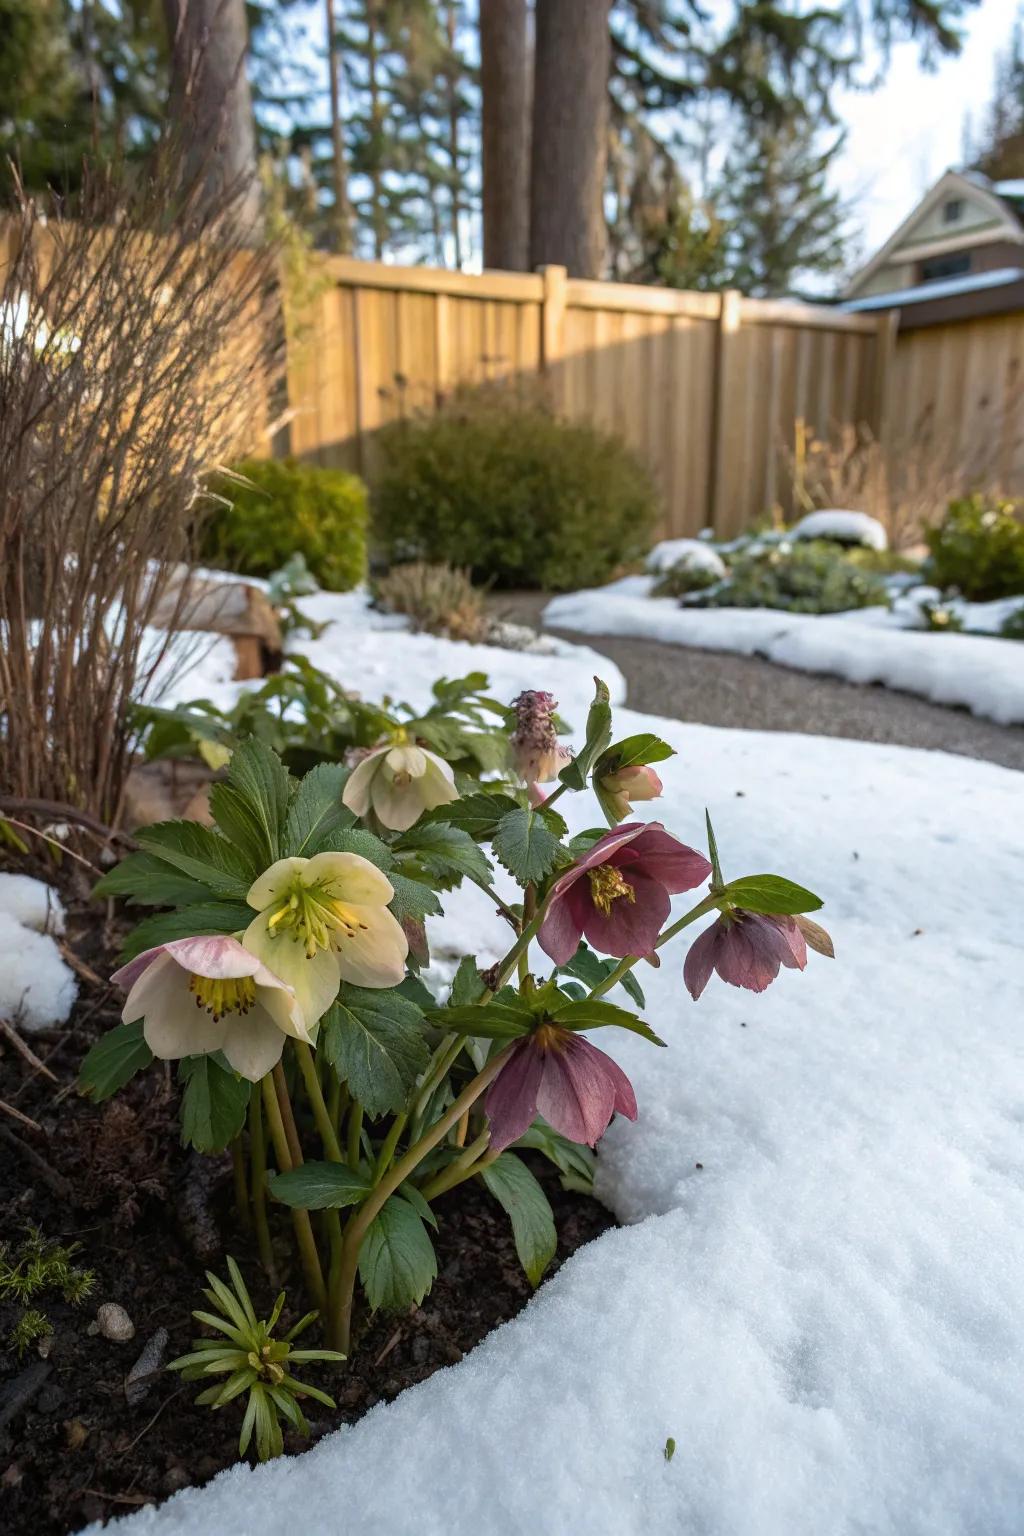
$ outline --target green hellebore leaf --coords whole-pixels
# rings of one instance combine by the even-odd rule
[[[418,1212],[402,1197],[394,1194],[385,1204],[367,1231],[359,1255],[359,1276],[372,1309],[403,1310],[414,1304],[419,1304],[430,1289],[437,1272],[436,1258],[428,1232]]]
[[[477,843],[465,830],[450,823],[420,821],[400,837],[394,847],[396,855],[406,852],[414,853],[428,875],[453,873],[489,883],[492,873],[490,863]]]
[[[496,856],[521,886],[542,881],[556,865],[562,847],[538,811],[518,807],[502,818],[493,837],[493,848]]]
[[[675,750],[653,733],[639,733],[612,745],[602,755],[595,767],[595,777],[620,771],[631,766],[652,764],[675,755]]]
[[[596,761],[608,747],[611,740],[612,714],[608,687],[599,679],[595,677],[595,695],[588,714],[585,744],[581,751],[559,774],[560,781],[570,790],[581,790],[585,788],[591,771]]]
[[[97,1103],[102,1102],[125,1085],[136,1074],[150,1065],[154,1058],[143,1037],[143,1020],[128,1024],[120,1024],[103,1035],[91,1048],[81,1064],[78,1080],[79,1092]]]
[[[575,977],[586,984],[591,990],[602,983],[619,963],[615,958],[599,958],[586,944],[582,944],[573,958],[563,966],[559,967],[559,973]],[[645,1005],[645,996],[632,970],[624,974],[619,983],[635,1003],[642,1009]]]
[[[181,1107],[182,1142],[203,1153],[223,1151],[243,1127],[252,1089],[252,1083],[233,1072],[229,1067],[220,1065],[215,1055],[184,1058],[179,1064],[178,1076],[185,1084]]]
[[[570,1141],[552,1128],[546,1121],[539,1117],[515,1144],[516,1148],[532,1149],[540,1152],[560,1170],[562,1187],[587,1194],[592,1193],[596,1163],[596,1157],[593,1149]]]
[[[423,820],[426,824],[441,823],[452,825],[465,831],[476,843],[490,841],[503,817],[518,808],[518,802],[508,794],[480,792],[468,795],[432,811]]]
[[[123,964],[150,948],[175,939],[213,934],[233,934],[247,927],[254,915],[252,910],[245,902],[229,901],[209,901],[150,916],[137,925],[128,936],[122,948],[121,959]]]
[[[151,853],[134,852],[127,855],[112,869],[102,876],[93,889],[93,896],[103,898],[122,897],[137,905],[152,906],[177,906],[215,899],[215,893],[207,886],[178,871]]]
[[[462,956],[452,982],[449,1001],[452,1008],[470,1006],[478,1002],[485,988],[483,979],[477,965],[476,956]]]
[[[394,892],[389,908],[400,923],[408,921],[421,922],[426,916],[441,914],[442,908],[437,896],[430,886],[389,869],[388,876]]]
[[[227,772],[226,783],[234,793],[233,820],[240,829],[243,820],[250,830],[250,835],[256,847],[262,847],[266,866],[280,858],[282,849],[281,842],[292,786],[291,777],[278,755],[269,747],[255,738],[248,738],[234,752]]]
[[[419,1073],[425,1068],[429,1054],[423,1035],[424,1016],[418,1006],[396,990],[365,989],[343,984],[338,998],[320,1022],[319,1048],[371,1117],[402,1110]]]
[[[717,844],[710,817],[710,812],[706,809],[706,825],[708,837],[709,857],[712,867],[711,888],[715,891],[724,885]]]
[[[312,857],[323,848],[325,841],[331,833],[353,827],[355,817],[342,803],[341,796],[348,771],[340,764],[324,762],[311,769],[302,779],[288,809],[285,823],[282,846],[283,856]]]
[[[534,1023],[534,1015],[518,998],[514,1004],[493,1000],[485,1004],[438,1009],[427,1015],[430,1022],[445,1030],[474,1037],[507,1040],[528,1034]]]
[[[562,1027],[578,1032],[604,1027],[619,1027],[639,1035],[654,1044],[661,1046],[666,1045],[647,1023],[628,1011],[601,999],[592,999],[588,997],[581,1000],[568,1000],[550,1009],[550,1017]]]
[[[824,904],[814,893],[780,876],[762,874],[745,877],[729,883],[721,894],[738,907],[753,912],[771,915],[792,915],[820,909]]]
[[[481,1170],[481,1176],[488,1190],[500,1203],[510,1218],[517,1254],[531,1285],[536,1288],[555,1253],[557,1244],[555,1224],[550,1204],[539,1182],[521,1160],[508,1152],[503,1152],[492,1164]]]
[[[360,1203],[372,1187],[365,1174],[350,1169],[347,1165],[323,1161],[308,1161],[288,1172],[276,1174],[268,1180],[268,1187],[272,1197],[291,1207],[310,1210],[343,1208]]]
[[[195,822],[169,821],[144,827],[136,835],[141,849],[222,897],[244,900],[249,888],[259,869],[239,848],[212,829]]]

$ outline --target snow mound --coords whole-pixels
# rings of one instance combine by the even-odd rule
[[[680,538],[659,543],[651,551],[646,560],[647,570],[658,575],[674,569],[697,570],[704,571],[718,579],[724,578],[728,571],[723,559],[708,542],[696,539]]]
[[[29,1033],[67,1022],[77,996],[77,984],[73,973],[63,959],[54,938],[22,924],[6,911],[0,912],[0,1015]]]
[[[653,599],[615,582],[609,587],[558,596],[547,605],[544,618],[548,625],[596,636],[616,635],[655,640],[668,644],[758,656],[796,669],[834,675],[858,684],[876,683],[915,694],[940,704],[965,707],[976,714],[1006,725],[1024,723],[1024,651],[1020,644],[984,635],[928,633],[906,627],[907,616],[880,608],[860,609],[836,615],[805,615],[765,609],[697,609],[679,607],[674,599]],[[991,609],[997,605],[967,605]]]
[[[680,754],[664,765],[665,797],[647,810],[684,836],[698,837],[703,806],[710,807],[728,874],[776,868],[822,892],[839,959],[811,958],[805,974],[786,973],[760,998],[713,982],[698,1006],[681,989],[682,943],[656,971],[640,966],[649,1020],[670,1043],[667,1051],[606,1029],[599,1041],[633,1077],[641,1111],[636,1125],[617,1120],[599,1148],[599,1193],[630,1226],[607,1234],[569,1260],[522,1313],[462,1360],[303,1454],[256,1470],[236,1466],[205,1487],[128,1517],[133,1536],[293,1536],[332,1536],[339,1528],[379,1536],[873,1536],[1020,1536],[1024,1503],[1024,1343],[1018,1308],[1024,1268],[1022,964],[1015,925],[991,917],[1015,909],[1024,876],[1021,775],[967,758],[833,740],[687,726],[620,711],[616,734],[657,730]],[[467,946],[486,964],[506,947],[501,921],[473,887],[445,898]],[[593,810],[569,797],[561,803],[579,827]]]
[[[863,512],[835,509],[826,509],[808,514],[801,519],[792,531],[792,537],[799,539],[820,539],[831,540],[848,545],[859,545],[879,551],[885,551],[888,547],[888,540],[885,528],[880,521]]]
[[[0,916],[6,915],[26,927],[41,933],[63,934],[65,930],[65,911],[57,891],[43,882],[25,874],[0,872]]]

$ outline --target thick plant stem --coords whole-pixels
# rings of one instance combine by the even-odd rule
[[[390,1165],[395,1153],[397,1145],[408,1119],[407,1113],[403,1112],[396,1116],[387,1134],[379,1152],[375,1169],[375,1183],[379,1181]]]
[[[364,1114],[363,1107],[357,1100],[353,1099],[350,1106],[347,1130],[347,1157],[348,1165],[353,1171],[357,1171],[359,1167],[361,1148],[361,1136]]]
[[[293,1166],[299,1166],[304,1161],[297,1129],[293,1113],[283,1066],[280,1060],[273,1069],[273,1082],[276,1093],[281,1120],[283,1125]]]
[[[292,1221],[308,1288],[315,1305],[323,1313],[327,1308],[327,1293],[308,1210],[292,1208]],[[285,1173],[296,1165],[293,1159],[274,1079],[268,1075],[262,1079],[264,1106],[279,1168]]]
[[[252,1231],[252,1219],[249,1200],[248,1183],[242,1137],[240,1133],[231,1143],[235,1202],[241,1228],[245,1232]]]
[[[432,1094],[451,1068],[466,1043],[465,1035],[447,1034],[433,1053],[409,1116],[412,1140],[417,1138]]]
[[[266,1146],[263,1116],[263,1097],[259,1091],[251,1095],[249,1114],[252,1201],[255,1230],[261,1262],[272,1285],[278,1285],[266,1208],[267,1175],[266,1164]]]
[[[328,1106],[325,1100],[312,1051],[308,1045],[300,1041],[294,1041],[294,1048],[314,1117],[328,1160],[341,1163],[344,1159]]]
[[[453,1187],[479,1170],[479,1162],[488,1151],[490,1139],[490,1129],[486,1128],[464,1151],[461,1156],[422,1187],[421,1192],[425,1199],[429,1200]]]
[[[387,1200],[480,1096],[500,1070],[508,1056],[510,1047],[506,1047],[478,1073],[440,1118],[387,1172],[349,1222],[344,1238],[337,1292],[337,1315],[332,1320],[332,1330],[338,1342],[337,1347],[347,1354],[350,1348],[352,1312],[360,1249],[367,1231]]]

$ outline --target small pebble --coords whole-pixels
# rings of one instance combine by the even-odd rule
[[[126,1342],[134,1338],[136,1330],[132,1321],[124,1307],[117,1303],[108,1302],[100,1305],[96,1314],[96,1331],[105,1338],[114,1342]]]

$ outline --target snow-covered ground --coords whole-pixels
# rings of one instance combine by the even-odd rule
[[[1024,1339],[1019,1300],[1024,1279],[1024,1037],[1020,1031],[1024,978],[1017,919],[1024,880],[1022,777],[967,758],[836,740],[691,727],[617,710],[616,734],[657,729],[679,750],[660,770],[666,795],[644,810],[695,842],[710,806],[727,875],[777,869],[821,892],[838,959],[811,957],[805,974],[787,972],[760,998],[713,981],[697,1006],[682,989],[683,943],[667,951],[661,970],[642,969],[650,1019],[669,1049],[604,1029],[599,1040],[633,1076],[641,1111],[637,1123],[615,1122],[599,1150],[599,1193],[627,1225],[575,1254],[523,1312],[465,1359],[292,1460],[228,1470],[207,1487],[128,1517],[129,1536],[516,1536],[1015,1536],[1024,1528]],[[503,948],[504,934],[486,899],[472,888],[447,898],[451,931],[486,965]],[[498,693],[530,684],[582,698],[591,664],[568,656],[561,678],[535,658],[504,653]],[[355,654],[390,677],[398,670],[408,693],[422,639],[377,630]],[[461,647],[459,667],[421,655],[427,671],[490,668],[491,658]],[[577,826],[594,822],[589,799],[577,797]],[[942,655],[967,641],[937,637]]]
[[[407,618],[373,611],[364,591],[345,593],[320,592],[297,600],[297,608],[316,623],[327,626],[316,639],[305,633],[290,636],[285,649],[306,655],[310,662],[368,701],[405,701],[418,711],[430,706],[432,685],[439,677],[456,678],[481,670],[489,677],[491,695],[507,702],[525,687],[545,687],[554,693],[567,720],[583,722],[593,691],[593,675],[599,671],[610,687],[614,703],[625,698],[625,681],[614,663],[587,647],[553,639],[554,654],[541,656],[492,646],[479,646],[409,631]],[[233,683],[234,651],[227,639],[187,634],[175,639],[181,661],[175,666],[175,649],[162,662],[156,685],[149,692],[146,701],[170,708],[200,698],[229,709],[243,688],[260,686]]]
[[[629,636],[682,646],[760,656],[791,668],[836,675],[858,684],[878,683],[948,705],[958,705],[1003,724],[1024,723],[1024,644],[976,634],[931,633],[920,629],[919,597],[938,595],[924,587],[897,600],[892,612],[879,606],[820,616],[759,609],[684,607],[674,598],[652,598],[653,576],[632,576],[603,587],[554,597],[544,612],[545,624],[594,636]],[[1024,599],[985,604],[949,604],[971,628],[995,629]]]

